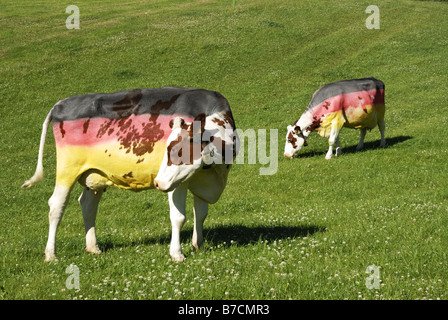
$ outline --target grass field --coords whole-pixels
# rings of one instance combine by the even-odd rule
[[[233,1],[76,1],[69,3],[53,0],[0,1],[0,24],[0,162],[0,299],[387,299],[448,299],[448,94],[448,3],[424,1],[327,1],[259,0]],[[57,234],[58,262],[43,263],[48,230],[48,199],[52,193],[55,176],[55,148],[52,133],[48,134],[44,157],[45,179],[30,190],[20,190],[20,185],[33,174],[36,164],[41,125],[52,105],[69,95],[173,85],[219,90],[229,101],[239,129],[278,129],[278,171],[273,175],[258,175],[262,164],[234,164],[223,198],[211,207],[205,224],[205,249],[197,253],[190,248],[193,225],[192,197],[188,197],[188,220],[181,235],[186,262],[171,262],[168,252],[171,231],[167,195],[154,190],[138,193],[109,188],[101,202],[96,226],[101,255],[85,254],[84,226],[77,198],[83,188],[75,186]],[[342,157],[329,161],[323,160],[329,143],[316,134],[310,135],[309,145],[295,160],[283,159],[285,128],[300,117],[315,90],[327,82],[373,76],[386,83],[386,149],[379,149],[379,130],[367,133],[365,151],[355,152],[359,131],[345,129],[341,133]],[[80,8],[80,29],[67,29],[65,7],[74,3]],[[366,8],[373,3],[380,9],[380,29],[366,29]],[[79,290],[66,287],[68,266],[79,267]],[[371,289],[365,284],[373,278],[365,270],[374,264],[379,272],[379,287]]]

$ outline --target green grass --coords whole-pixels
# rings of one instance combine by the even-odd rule
[[[237,1],[235,10],[232,1],[181,1],[166,0],[142,2],[77,1],[81,15],[81,30],[66,30],[65,2],[43,1],[0,1],[0,114],[1,118],[0,173],[0,299],[422,299],[447,299],[448,278],[447,103],[448,81],[447,3],[420,1],[382,1],[375,3],[380,9],[381,30],[370,30],[365,27],[367,1]],[[55,148],[51,132],[47,140],[44,158],[45,180],[28,191],[19,186],[34,173],[41,125],[48,111],[57,101],[70,95],[171,85],[205,88],[221,92],[230,102],[237,126],[242,129],[279,129],[278,172],[273,176],[259,176],[260,165],[234,165],[223,197],[211,208],[205,224],[205,249],[195,253],[190,247],[192,231],[192,198],[188,198],[188,220],[181,235],[186,261],[178,264],[169,260],[170,225],[166,195],[156,191],[136,193],[110,188],[103,197],[97,220],[98,241],[103,253],[97,257],[84,252],[84,229],[78,199],[82,187],[76,185],[58,231],[58,262],[43,263],[48,228],[48,199],[52,192],[55,175]],[[365,151],[354,152],[360,132],[346,129],[341,132],[343,156],[326,162],[327,141],[313,133],[300,157],[289,161],[282,156],[286,126],[297,120],[317,88],[328,82],[371,75],[386,83],[386,133],[388,148],[380,150],[378,129],[367,134]],[[73,263],[80,269],[80,290],[66,289],[67,267]],[[380,266],[380,289],[367,289],[366,283],[368,265]]]

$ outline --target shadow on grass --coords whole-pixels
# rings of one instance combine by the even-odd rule
[[[353,145],[345,148],[342,145],[342,155],[346,154],[350,154],[359,152],[363,152],[369,150],[381,149],[380,144],[381,140],[377,139],[379,140],[367,142],[364,143],[364,148],[359,151],[355,150],[357,145]],[[388,148],[413,138],[414,137],[408,136],[396,136],[398,137],[386,138],[386,148]],[[323,151],[315,151],[300,153],[298,154],[297,158],[308,158],[318,156],[322,156],[326,154],[327,150]]]
[[[271,242],[282,239],[310,236],[317,232],[324,232],[326,227],[312,226],[303,227],[299,226],[267,226],[249,227],[241,225],[232,225],[230,226],[224,226],[208,229],[204,229],[204,237],[208,243],[214,245],[226,243],[229,246],[231,241],[238,245],[244,245],[264,241]],[[192,231],[189,236],[192,237]]]
[[[262,242],[270,243],[282,239],[310,236],[317,232],[324,232],[326,227],[314,226],[309,226],[305,227],[297,226],[263,226],[251,227],[240,225],[230,225],[228,226],[220,226],[213,228],[205,228],[203,231],[205,241],[209,244],[213,246],[220,244],[224,246],[237,245],[245,245],[253,243]],[[153,237],[149,237],[136,241],[123,241],[123,239],[115,241],[111,239],[99,239],[99,246],[102,251],[107,251],[114,248],[142,245],[167,244],[171,242],[171,232],[170,234]],[[193,229],[182,230],[180,235],[182,243],[190,243],[192,237]]]

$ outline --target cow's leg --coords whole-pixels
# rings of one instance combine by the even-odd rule
[[[102,253],[98,247],[96,235],[95,230],[95,222],[98,209],[99,202],[103,194],[103,190],[98,191],[94,191],[86,187],[85,187],[81,195],[78,200],[82,208],[83,217],[85,229],[86,237],[86,251],[91,253],[98,254]]]
[[[333,154],[333,146],[335,142],[336,141],[337,141],[339,133],[340,130],[336,124],[333,124],[331,128],[331,130],[329,140],[329,148],[327,153],[325,157],[327,160],[331,159]]]
[[[170,255],[173,260],[180,262],[186,260],[182,253],[180,239],[180,232],[182,228],[186,218],[186,207],[187,185],[183,184],[178,187],[172,191],[168,193],[169,202],[170,208],[170,218],[172,226],[172,236],[170,246]]]
[[[192,241],[192,245],[197,251],[201,248],[203,244],[203,223],[208,213],[208,203],[202,200],[198,197],[194,195],[194,227]]]
[[[49,234],[47,243],[45,251],[45,261],[51,261],[56,259],[56,234],[58,226],[61,220],[72,188],[56,184],[54,191],[48,202],[50,208],[49,215]]]
[[[360,131],[360,139],[356,148],[357,151],[358,149],[358,151],[363,149],[364,145],[364,140],[366,135],[367,129],[368,128],[361,128]]]
[[[335,156],[337,157],[341,155],[342,153],[342,149],[340,147],[339,134],[336,139],[336,145]]]
[[[380,133],[381,133],[381,138],[380,147],[386,147],[385,132],[385,122],[383,118],[382,120],[378,121],[378,125]]]

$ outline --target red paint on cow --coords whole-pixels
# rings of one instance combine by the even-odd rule
[[[331,113],[343,110],[345,111],[348,107],[358,108],[360,107],[362,108],[367,105],[384,104],[384,98],[383,89],[379,94],[375,88],[374,90],[367,91],[361,91],[344,94],[337,95],[329,98],[312,108],[313,119],[319,120],[323,117],[321,116]]]
[[[145,122],[145,125],[136,126],[130,117],[126,117],[119,120],[117,123],[118,130],[116,134],[117,138],[121,145],[126,151],[126,153],[132,152],[138,157],[142,156],[146,153],[152,153],[155,143],[163,138],[165,132],[160,127],[160,125],[150,120],[149,122]]]
[[[108,133],[108,137],[109,136],[113,133],[114,130],[109,128],[112,126],[112,125],[114,121],[113,119],[108,119],[101,124],[99,129],[98,129],[96,137],[99,139],[101,139],[102,138],[104,134]],[[102,120],[101,118],[100,122]],[[98,119],[100,119],[99,117]]]
[[[321,126],[322,120],[325,116],[336,112],[341,111],[345,118],[345,112],[350,108],[361,108],[367,115],[368,111],[366,106],[371,106],[384,104],[384,90],[378,90],[374,89],[369,91],[361,91],[337,95],[326,99],[326,100],[315,106],[310,111],[312,116],[313,122],[306,130],[311,132],[316,130]]]
[[[160,115],[156,122],[148,121],[149,115],[145,114],[142,115],[131,115],[120,120],[100,118],[90,118],[88,129],[84,134],[87,119],[83,119],[54,123],[53,130],[57,144],[61,146],[68,145],[88,146],[116,141],[123,141],[122,147],[125,146],[132,149],[136,147],[135,151],[139,154],[142,152],[138,147],[142,144],[148,144],[155,141],[166,140],[171,132],[169,126],[169,122],[174,115]],[[126,145],[126,139],[129,139],[130,144]],[[186,118],[186,120],[191,120],[191,118]],[[137,144],[133,145],[134,141]]]

